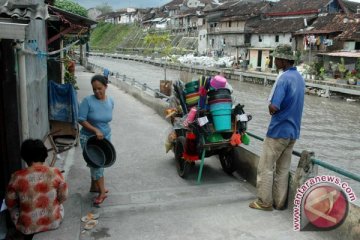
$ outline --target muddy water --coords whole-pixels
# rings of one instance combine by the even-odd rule
[[[295,146],[295,150],[299,151],[306,150],[314,151],[316,158],[340,167],[355,173],[360,174],[360,103],[351,103],[338,99],[330,99],[307,95],[305,98],[305,104],[302,123],[301,136]],[[249,83],[230,81],[234,89],[233,94],[238,102],[245,105],[246,112],[252,114],[253,118],[249,124],[249,131],[264,138],[270,118],[268,113],[266,100],[271,88]],[[111,71],[119,73],[145,83],[149,86],[158,89],[159,87],[159,80],[164,78],[164,72],[163,68],[137,62],[129,61],[99,58],[91,57],[89,61],[98,65],[106,67]],[[176,80],[180,78],[179,71],[167,70],[167,79],[172,80]],[[356,189],[356,193],[360,198],[360,184],[341,176],[342,180],[350,182],[351,186]],[[262,143],[253,140],[254,148],[260,148]],[[320,168],[320,173],[328,173],[328,171]],[[297,162],[294,162],[294,168]]]

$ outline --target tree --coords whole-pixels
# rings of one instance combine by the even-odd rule
[[[81,16],[86,17],[88,16],[86,8],[85,8],[77,3],[76,3],[71,0],[56,0],[54,4],[54,6],[64,10],[68,12],[70,12]]]
[[[169,56],[172,50],[170,35],[167,33],[162,34],[156,33],[148,33],[145,37],[144,39],[145,43],[151,45],[153,48],[154,53],[156,51],[160,53],[164,58],[165,56],[164,75],[165,81],[166,79],[166,69],[167,59]]]

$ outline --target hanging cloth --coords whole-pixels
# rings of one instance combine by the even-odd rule
[[[48,86],[48,91],[49,97],[48,95],[49,113],[49,120],[53,120],[67,122],[71,122],[75,128],[77,126],[78,118],[78,106],[77,95],[76,91],[73,86],[69,83],[65,84],[58,84],[50,80]]]

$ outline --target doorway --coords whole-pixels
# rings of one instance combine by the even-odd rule
[[[6,187],[12,173],[21,168],[20,149],[20,134],[19,127],[18,98],[16,70],[16,53],[13,46],[13,40],[0,39],[0,76],[2,76],[0,79],[0,199],[4,198]]]
[[[262,50],[258,50],[258,54],[257,65],[257,69],[261,69],[262,59]]]

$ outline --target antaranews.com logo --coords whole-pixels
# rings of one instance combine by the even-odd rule
[[[297,190],[294,201],[293,216],[293,227],[294,231],[319,230],[331,230],[341,225],[344,221],[348,213],[349,205],[349,201],[352,202],[356,200],[356,196],[352,189],[347,182],[342,182],[339,177],[326,175],[318,176],[309,179],[300,187]]]

